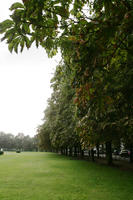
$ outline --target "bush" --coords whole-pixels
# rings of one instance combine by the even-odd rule
[[[3,155],[4,153],[5,152],[0,150],[0,155]]]
[[[16,153],[21,153],[21,151],[19,150],[17,150]]]

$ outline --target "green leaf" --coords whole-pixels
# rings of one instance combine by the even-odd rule
[[[9,9],[12,11],[18,8],[24,8],[23,4],[22,4],[18,2],[17,2],[13,4],[12,5]]]
[[[37,49],[39,47],[39,43],[38,39],[35,40],[36,45]]]
[[[10,28],[12,29],[7,30],[4,35],[4,37],[2,37],[1,41],[5,41],[3,40],[7,39],[7,43],[10,43],[13,39],[15,36],[14,28]]]
[[[51,50],[48,56],[50,57],[48,58],[51,58],[57,54],[57,50],[56,49],[52,49],[54,50]]]
[[[21,40],[20,44],[21,50],[20,48],[20,52],[22,52],[24,48],[24,45],[25,41],[23,40]]]
[[[29,49],[31,45],[31,43],[28,37],[25,37],[26,47]]]
[[[28,24],[26,23],[24,23],[22,29],[25,33],[30,33],[30,29]]]
[[[9,51],[12,53],[14,47],[14,43],[12,41],[8,46]]]
[[[68,10],[67,10],[62,6],[55,6],[55,12],[59,15],[66,18],[69,16]]]
[[[5,36],[1,38],[1,42],[5,40],[6,38],[6,36]]]
[[[4,33],[5,31],[13,26],[14,22],[11,20],[8,19],[6,20],[1,23],[0,24],[0,33]]]
[[[18,50],[19,40],[15,43],[14,48],[14,50],[17,54],[18,52]]]

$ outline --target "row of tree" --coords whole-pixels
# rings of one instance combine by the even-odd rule
[[[59,149],[63,152],[69,148],[70,153],[72,148],[85,149],[91,149],[93,154],[93,148],[102,144],[106,144],[106,153],[109,165],[112,163],[112,145],[116,147],[122,143],[130,149],[130,161],[133,161],[133,83],[133,30],[132,26],[133,22],[133,2],[130,0],[65,0],[55,0],[51,1],[47,0],[26,0],[24,4],[18,3],[13,4],[10,9],[13,12],[10,20],[6,20],[0,24],[0,32],[5,34],[1,40],[6,40],[10,51],[18,52],[19,47],[22,52],[25,45],[28,49],[35,41],[37,48],[40,44],[45,49],[49,56],[54,56],[60,48],[62,57],[62,61],[57,67],[54,77],[52,81],[53,93],[45,113],[44,123],[38,129],[38,135],[41,147],[50,149],[52,148]]]
[[[26,137],[23,133],[19,133],[15,136],[12,134],[7,134],[3,132],[0,132],[0,149],[6,150],[9,151],[18,151],[16,150],[25,151],[36,151],[37,149],[37,142],[36,137],[33,137],[33,138],[28,135]]]

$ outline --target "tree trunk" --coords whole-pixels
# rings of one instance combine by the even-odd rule
[[[101,151],[102,149],[102,155],[104,151],[104,144],[102,144],[102,146]]]
[[[56,153],[58,153],[58,149],[56,147]]]
[[[130,148],[130,163],[133,163],[133,145],[131,143]]]
[[[65,149],[63,148],[61,148],[61,151],[62,155],[65,155]]]
[[[84,157],[84,150],[81,149],[81,157]]]
[[[107,163],[108,165],[112,165],[113,162],[112,157],[112,145],[110,141],[106,142],[106,155]]]
[[[96,145],[97,153],[97,157],[99,160],[99,144]]]
[[[80,147],[77,147],[77,156],[80,156]]]
[[[65,153],[66,157],[68,154],[68,148],[66,146]]]
[[[75,145],[74,150],[74,155],[76,158],[77,154],[77,147]]]
[[[92,147],[91,152],[91,158],[94,163],[95,160],[94,155],[94,151]]]
[[[63,149],[61,147],[61,153],[63,156]]]
[[[88,150],[88,155],[89,159],[91,156],[91,152],[92,151]]]
[[[69,156],[72,156],[72,148],[69,148]]]
[[[82,157],[84,157],[84,149],[83,151],[80,145],[79,150],[79,155]]]

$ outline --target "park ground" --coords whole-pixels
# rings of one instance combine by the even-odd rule
[[[1,156],[0,157],[0,200],[133,200],[133,172],[107,166],[90,162],[83,160],[77,160],[52,153],[20,153],[20,154],[8,152]]]

